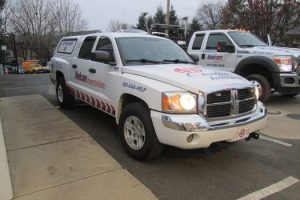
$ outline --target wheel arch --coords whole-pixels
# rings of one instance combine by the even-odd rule
[[[65,79],[63,72],[62,72],[58,70],[57,69],[55,73],[56,79],[56,83],[58,79],[62,77],[63,78]]]
[[[138,102],[142,103],[143,104],[148,108],[149,108],[149,107],[145,100],[141,99],[141,98],[136,96],[132,94],[126,93],[125,93],[121,95],[118,102],[116,116],[116,121],[118,125],[120,117],[120,116],[122,112],[122,111],[125,107],[131,103]]]
[[[280,72],[278,67],[276,63],[275,63],[269,58],[261,56],[252,56],[244,59],[238,64],[234,72],[246,78],[248,76],[254,74],[259,74],[265,77],[270,83],[272,87],[276,87],[274,83],[278,82],[276,74]]]

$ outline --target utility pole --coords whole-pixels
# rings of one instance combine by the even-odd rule
[[[166,20],[166,25],[169,25],[170,21],[169,17],[170,15],[170,0],[167,0],[167,8],[166,17],[165,22]],[[166,30],[166,34],[168,34],[169,30],[167,28]]]

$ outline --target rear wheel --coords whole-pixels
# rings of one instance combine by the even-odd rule
[[[263,76],[259,74],[248,75],[247,79],[255,85],[259,90],[259,100],[263,102],[266,102],[269,98],[271,94],[271,86],[269,81]]]
[[[69,108],[73,106],[74,104],[74,98],[68,91],[68,89],[66,85],[65,80],[63,77],[59,77],[57,81],[56,87],[56,91],[57,101],[60,107],[66,109],[64,108]]]
[[[145,105],[141,103],[132,103],[125,107],[121,115],[119,125],[119,132],[121,139],[122,144],[127,153],[132,157],[138,160],[149,160],[159,156],[162,152],[165,146],[159,142],[156,135],[152,122],[150,115],[149,109]]]

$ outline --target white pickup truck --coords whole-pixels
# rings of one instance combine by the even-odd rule
[[[300,93],[300,49],[295,49],[280,47],[275,47],[269,46],[260,40],[258,37],[251,33],[246,31],[228,30],[212,30],[210,31],[199,31],[194,33],[188,45],[188,53],[199,57],[199,63],[203,66],[211,67],[234,72],[246,78],[259,87],[260,91],[260,100],[264,102],[268,100],[272,91],[276,91],[287,96],[294,96]]]
[[[232,142],[243,139],[258,138],[259,136],[257,132],[265,126],[266,118],[266,110],[262,103],[257,100],[259,91],[247,80],[233,73],[207,69],[197,65],[194,60],[177,45],[169,39],[148,35],[128,33],[99,33],[90,35],[66,37],[60,41],[51,60],[52,66],[50,75],[51,79],[56,85],[56,92],[59,105],[63,108],[68,108],[73,105],[75,97],[114,117],[118,125],[122,143],[128,154],[136,159],[144,160],[154,158],[162,152],[164,145],[176,146],[183,149],[206,148],[215,142],[224,141]]]

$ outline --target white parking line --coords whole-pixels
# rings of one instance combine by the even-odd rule
[[[278,192],[286,188],[291,186],[300,181],[296,178],[291,176],[267,187],[249,194],[245,196],[238,199],[236,200],[259,200],[264,198],[268,196]]]
[[[266,136],[260,135],[259,139],[260,137],[260,139],[268,141],[282,145],[287,147],[291,147],[293,145],[288,143],[287,143],[280,140],[274,139]]]

